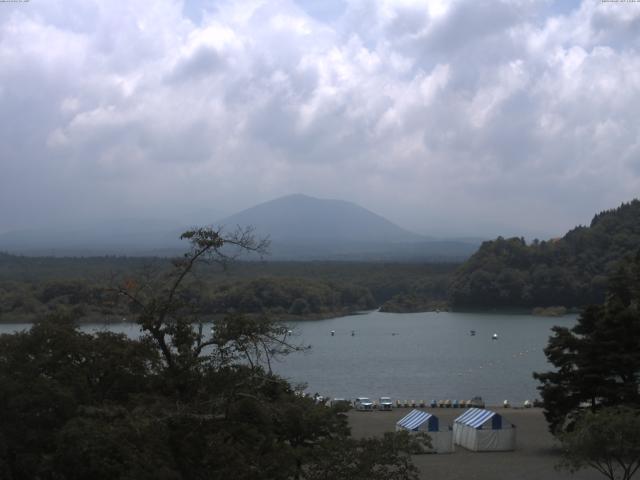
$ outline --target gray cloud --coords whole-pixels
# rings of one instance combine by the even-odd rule
[[[0,206],[0,231],[51,222],[138,216],[193,218],[191,211],[228,213],[280,195],[297,192],[358,202],[409,228],[437,235],[558,234],[578,223],[586,223],[595,212],[636,196],[640,186],[640,127],[635,116],[640,109],[640,10],[633,5],[584,1],[572,9],[536,1],[471,2],[426,0],[329,2],[319,9],[313,2],[183,2],[172,0],[119,2],[71,0],[0,5]]]

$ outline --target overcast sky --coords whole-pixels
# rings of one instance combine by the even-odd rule
[[[576,224],[589,222],[594,213],[638,196],[640,181],[640,3],[586,1],[386,1],[336,0],[324,1],[32,0],[20,3],[0,2],[0,231],[59,222],[65,224],[116,218],[210,219],[286,194],[297,193],[354,201],[415,232],[439,235],[559,235]]]

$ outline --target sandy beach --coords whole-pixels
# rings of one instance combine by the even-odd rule
[[[511,452],[471,452],[457,445],[453,454],[431,454],[414,456],[414,461],[420,470],[420,479],[452,480],[456,479],[473,480],[570,480],[587,480],[604,478],[594,470],[583,470],[573,475],[566,471],[558,471],[553,467],[559,462],[559,453],[553,437],[549,434],[542,410],[537,408],[525,409],[506,409],[501,408],[492,408],[517,427],[516,450]],[[394,431],[396,422],[410,411],[410,408],[398,408],[388,412],[376,411],[370,412],[350,411],[348,415],[354,437],[358,438],[381,435],[385,432]],[[448,408],[425,409],[439,417],[441,424],[449,424],[465,410]]]

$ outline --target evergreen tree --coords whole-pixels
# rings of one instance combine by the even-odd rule
[[[610,279],[608,293],[604,305],[586,307],[573,328],[555,327],[545,352],[549,362],[556,367],[555,371],[533,374],[541,383],[540,390],[545,408],[545,415],[554,434],[572,427],[576,417],[582,407],[587,407],[594,411],[602,407],[620,405],[640,406],[639,380],[640,370],[640,252],[633,261],[622,264]]]

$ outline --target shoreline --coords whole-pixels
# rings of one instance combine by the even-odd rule
[[[542,318],[560,318],[574,316],[580,313],[577,309],[569,310],[562,315],[546,315],[534,314],[531,310],[517,309],[487,309],[469,310],[465,309],[455,310],[450,309],[396,312],[392,311],[384,311],[379,307],[371,310],[348,310],[314,313],[303,316],[288,314],[259,313],[253,312],[242,314],[249,316],[261,316],[272,317],[275,322],[311,322],[365,315],[377,312],[396,315],[407,315],[423,313],[440,313],[494,315],[505,315],[528,316]],[[76,321],[77,325],[100,324],[110,325],[125,324],[134,324],[137,322],[130,320],[119,320],[106,317],[99,319],[88,318],[84,317]],[[22,318],[12,319],[0,318],[0,325],[33,325],[39,318],[27,319]],[[210,314],[204,319],[201,323],[208,323],[215,319],[235,312]]]
[[[257,313],[253,312],[240,314],[247,316],[262,316],[271,317],[275,323],[298,322],[310,322],[361,315],[366,315],[378,311],[378,308],[369,310],[345,310],[328,312],[312,313],[304,316],[288,314]],[[127,319],[121,320],[122,316],[106,316],[98,318],[83,317],[75,321],[79,325],[89,325],[93,324],[108,325],[119,325],[136,324],[136,321]],[[25,319],[23,318],[11,319],[0,318],[0,325],[32,325],[38,321],[41,317],[34,318],[32,319]],[[202,322],[192,322],[193,326],[199,323],[209,323],[218,318],[222,318],[226,315],[233,314],[237,312],[231,312],[227,313],[220,313],[205,315],[203,317]]]

